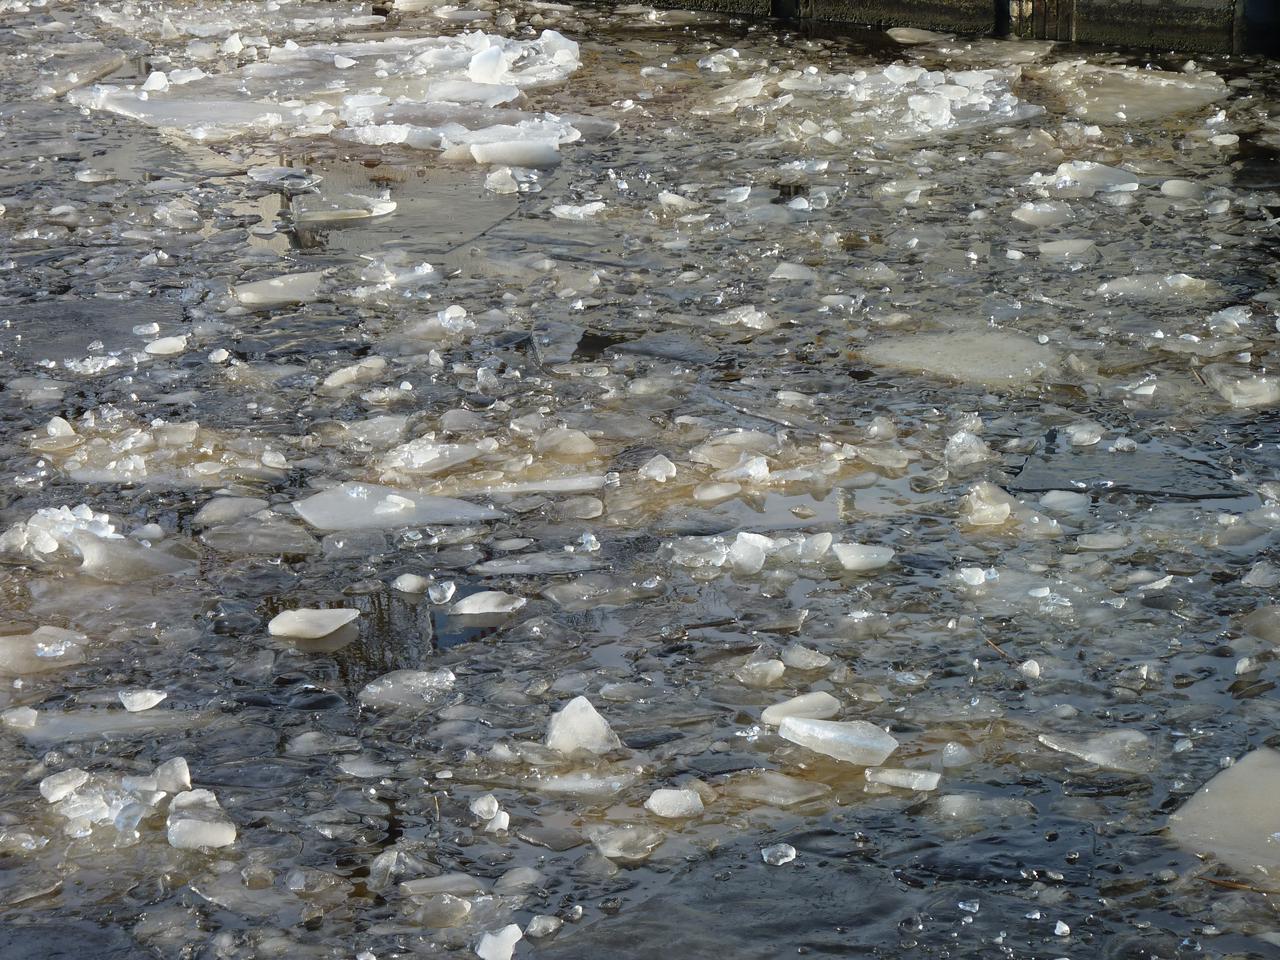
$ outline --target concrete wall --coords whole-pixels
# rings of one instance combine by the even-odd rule
[[[659,0],[660,5],[738,14],[884,27],[911,26],[950,32],[1004,35],[1206,53],[1254,52],[1280,53],[1280,0]]]

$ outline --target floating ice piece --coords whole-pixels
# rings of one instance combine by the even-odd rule
[[[779,736],[831,758],[865,766],[880,765],[899,745],[898,741],[878,726],[864,721],[835,721],[797,717],[783,718],[779,728]]]
[[[498,814],[500,807],[498,800],[491,794],[486,794],[472,800],[469,806],[470,811],[482,820],[487,821],[491,820]]]
[[[191,789],[191,781],[189,767],[184,757],[175,757],[158,765],[153,772],[157,790],[175,794]]]
[[[1105,282],[1099,285],[1097,292],[1104,296],[1115,297],[1119,296],[1155,298],[1177,296],[1201,296],[1215,289],[1214,285],[1208,281],[1182,273],[1168,275],[1154,274],[1136,274]]]
[[[905,45],[915,45],[950,39],[951,35],[917,28],[905,27],[894,27],[885,31],[886,35],[896,42]]]
[[[587,835],[602,856],[612,860],[619,860],[625,862],[638,862],[646,859],[665,839],[664,835],[658,830],[641,825],[628,824],[616,827],[598,826],[588,830]]]
[[[890,547],[852,543],[839,543],[832,546],[832,550],[845,570],[863,572],[879,569],[887,565],[893,558],[895,551]]]
[[[765,708],[761,716],[762,723],[772,726],[778,726],[786,717],[796,717],[816,719],[827,719],[838,714],[842,703],[829,693],[819,691],[800,695]]]
[[[762,848],[760,852],[762,861],[771,866],[781,866],[796,860],[797,852],[794,846],[784,843],[778,843]]]
[[[514,952],[516,943],[524,937],[520,927],[515,924],[510,924],[497,931],[486,933],[481,937],[475,951],[480,960],[511,960]]]
[[[311,302],[318,298],[322,282],[325,276],[324,270],[286,275],[237,285],[232,288],[232,293],[242,305],[260,309]]]
[[[455,603],[450,612],[455,615],[489,615],[514,613],[526,605],[528,599],[500,591],[481,591],[470,595]]]
[[[186,335],[177,335],[156,339],[146,344],[143,352],[153,356],[171,356],[181,354],[186,350],[188,338]]]
[[[1093,256],[1096,252],[1094,240],[1084,238],[1082,239],[1066,239],[1043,242],[1038,245],[1038,253],[1046,259],[1083,261]]]
[[[547,915],[534,915],[525,928],[525,935],[532,939],[540,939],[551,936],[558,932],[565,922],[558,917]]]
[[[351,193],[332,196],[323,196],[315,194],[299,194],[290,201],[290,214],[295,225],[304,226],[320,223],[327,223],[369,219],[386,216],[398,209],[396,202],[386,198],[380,198]]]
[[[1039,742],[1050,749],[1071,755],[1100,767],[1134,773],[1148,772],[1155,767],[1157,759],[1152,750],[1150,739],[1140,731],[1122,729],[1087,738],[1082,738],[1045,734],[1038,736]]]
[[[1280,879],[1280,847],[1275,839],[1280,833],[1280,804],[1275,803],[1280,790],[1280,752],[1265,747],[1250,752],[1213,777],[1168,819],[1169,837],[1179,845],[1196,854],[1208,854],[1241,873],[1261,876],[1273,881]]]
[[[865,770],[865,778],[872,783],[908,790],[925,792],[936,789],[941,779],[941,774],[937,772],[909,769],[877,767]]]
[[[359,700],[363,706],[374,709],[393,708],[421,709],[438,703],[444,696],[453,690],[456,677],[447,667],[432,671],[398,670],[384,675],[368,683],[359,693]]]
[[[863,357],[872,363],[946,377],[958,381],[993,386],[1017,386],[1043,378],[1058,368],[1059,356],[1054,349],[1022,335],[998,330],[975,330],[964,332],[930,334],[900,335],[871,344],[862,350]]]
[[[1097,192],[1128,192],[1137,190],[1139,186],[1139,177],[1128,171],[1091,161],[1073,160],[1060,164],[1056,172],[1056,180],[1061,185],[1075,186]]]
[[[360,611],[353,609],[327,609],[301,608],[277,614],[268,624],[268,631],[271,636],[299,639],[318,639],[329,635],[345,625],[354,622],[360,615]]]
[[[1026,800],[1004,797],[988,797],[972,794],[947,794],[930,801],[928,808],[933,815],[944,820],[969,821],[985,825],[995,820],[1017,817],[1030,817],[1036,814],[1035,806]]]
[[[1211,364],[1202,368],[1201,372],[1206,382],[1233,408],[1244,409],[1280,404],[1280,378],[1244,367],[1227,364]]]
[[[1033,71],[1033,76],[1065,100],[1071,113],[1082,121],[1090,123],[1131,125],[1175,114],[1197,110],[1227,96],[1229,88],[1220,76],[1208,71],[1178,72],[1094,64],[1079,59],[1065,61]]]
[[[71,795],[89,780],[89,773],[79,768],[71,768],[43,778],[39,785],[40,794],[49,803],[56,803]]]
[[[645,808],[656,816],[671,819],[686,819],[701,815],[705,809],[701,796],[693,789],[656,789],[644,803]]]
[[[605,203],[601,201],[594,201],[582,205],[558,204],[551,207],[550,212],[557,219],[580,221],[590,219],[594,217],[605,209]]]
[[[423,437],[407,442],[388,451],[378,462],[378,467],[384,474],[407,473],[419,476],[429,476],[447,471],[455,467],[476,460],[486,452],[477,444],[440,443],[429,437]]]
[[[254,514],[269,507],[268,501],[259,498],[220,496],[209,501],[193,516],[192,523],[194,527],[207,527],[232,522]]]
[[[586,697],[578,695],[550,718],[545,742],[548,747],[566,756],[601,755],[621,747],[621,742],[604,718],[597,711]]]
[[[1034,227],[1050,227],[1071,221],[1074,217],[1071,208],[1067,203],[1059,201],[1034,201],[1024,203],[1017,208],[1011,215],[1013,219],[1026,225]]]
[[[427,592],[432,583],[428,578],[415,574],[406,573],[399,576],[392,582],[392,588],[403,593],[420,594]]]
[[[827,785],[798,779],[774,770],[761,769],[748,771],[732,775],[723,785],[723,792],[725,796],[753,803],[785,808],[827,796],[832,791]]]
[[[943,453],[943,460],[948,470],[960,470],[995,459],[996,455],[981,437],[968,430],[959,430],[949,438]]]
[[[103,539],[121,539],[107,514],[94,512],[86,503],[72,508],[64,506],[38,509],[26,522],[21,521],[10,526],[0,538],[0,552],[37,560],[55,559],[59,556],[70,556],[78,553],[74,540],[75,533],[84,532]]]
[[[503,515],[494,508],[479,506],[457,499],[424,495],[385,486],[347,482],[295,503],[293,508],[308,524],[323,530],[346,530],[379,529],[436,524],[474,523],[498,518]]]
[[[164,691],[149,689],[142,690],[120,691],[118,697],[125,709],[130,712],[139,712],[151,709],[167,698],[168,694]]]
[[[768,279],[772,281],[813,281],[819,278],[816,271],[802,264],[783,262],[778,265],[770,275]]]
[[[51,626],[42,626],[28,634],[12,635],[0,635],[0,676],[18,676],[49,671],[84,662],[84,645],[89,641],[87,637],[76,632]]]
[[[182,792],[173,797],[167,822],[167,836],[169,844],[178,849],[192,850],[224,847],[236,842],[236,827],[227,817],[211,791],[201,789]]]

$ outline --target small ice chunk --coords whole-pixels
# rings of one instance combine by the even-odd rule
[[[340,628],[356,620],[360,615],[360,611],[353,609],[325,609],[301,608],[277,614],[268,624],[268,631],[271,636],[299,639],[317,639],[328,636]]]
[[[547,915],[534,915],[525,928],[525,935],[532,939],[542,939],[553,935],[558,932],[563,925],[563,921],[558,917]]]
[[[944,449],[943,457],[946,467],[951,470],[962,469],[995,459],[995,454],[982,438],[967,430],[961,430],[950,437]]]
[[[644,804],[645,808],[656,816],[671,819],[680,819],[696,817],[703,813],[704,805],[701,796],[693,789],[658,789],[653,791]]]
[[[1043,734],[1038,737],[1039,742],[1050,749],[1067,754],[1104,768],[1136,773],[1148,772],[1154,767],[1157,759],[1153,754],[1149,737],[1137,730],[1121,729],[1088,738],[1079,738],[1057,735]]]
[[[794,846],[784,843],[778,843],[762,848],[760,852],[762,861],[771,866],[780,866],[794,861],[798,855]]]
[[[831,758],[865,766],[880,765],[899,745],[898,741],[879,727],[866,721],[835,721],[791,716],[783,719],[779,728],[779,735],[785,739]]]
[[[470,811],[482,820],[487,821],[492,820],[498,813],[500,809],[499,801],[490,793],[472,800],[469,806]]]
[[[1280,877],[1280,804],[1275,803],[1280,790],[1280,752],[1264,747],[1248,753],[1214,776],[1168,819],[1169,836],[1181,847],[1198,854],[1207,853],[1235,870],[1274,881]]]
[[[675,477],[677,471],[674,463],[664,455],[658,454],[644,463],[637,472],[641,478],[663,483]]]
[[[931,791],[937,788],[942,775],[937,772],[909,769],[876,767],[865,770],[865,777],[869,782],[912,791]]]
[[[831,658],[827,655],[794,642],[784,649],[782,656],[782,661],[787,668],[798,670],[815,670],[823,668],[831,662]]]
[[[832,550],[845,570],[857,572],[866,572],[884,567],[891,561],[895,552],[890,547],[852,543],[832,545]]]
[[[370,682],[360,691],[359,700],[363,706],[374,709],[386,708],[420,709],[434,704],[453,689],[456,677],[447,667],[432,671],[398,670],[386,674]]]
[[[178,849],[193,850],[207,848],[221,848],[234,843],[236,838],[236,827],[227,817],[211,791],[201,789],[185,791],[173,797],[167,822],[167,836],[169,844]]]
[[[184,757],[175,757],[158,765],[153,772],[156,784],[156,789],[167,793],[176,794],[191,789],[191,779],[188,765]]]
[[[548,747],[566,756],[601,755],[621,747],[621,742],[604,718],[596,710],[586,697],[578,696],[550,718],[545,742]]]
[[[800,695],[768,707],[762,712],[761,719],[766,725],[777,726],[787,717],[798,717],[816,719],[827,719],[838,714],[841,708],[841,702],[829,693],[819,691]]]
[[[46,777],[39,783],[39,789],[41,794],[48,803],[56,803],[71,795],[89,780],[89,773],[79,768],[71,768]]]
[[[294,503],[294,509],[308,524],[321,530],[339,531],[394,528],[430,524],[459,524],[479,522],[500,517],[499,511],[452,498],[424,495],[385,486],[348,482]]]
[[[432,582],[428,578],[415,574],[406,573],[399,576],[392,582],[392,588],[403,593],[420,594],[427,592]]]
[[[320,271],[286,275],[248,283],[238,284],[232,288],[232,293],[242,305],[262,309],[308,302],[317,299],[325,273]]]
[[[464,598],[453,605],[450,612],[455,615],[498,615],[514,613],[526,605],[528,599],[500,591],[480,591]]]
[[[520,927],[515,924],[510,924],[497,931],[485,933],[480,939],[475,949],[476,955],[483,960],[511,960],[516,943],[524,937]]]
[[[748,532],[740,532],[736,537],[727,554],[727,558],[734,571],[739,574],[750,575],[759,573],[776,544],[772,538]]]
[[[145,689],[141,690],[120,691],[118,696],[125,709],[130,712],[139,712],[151,709],[167,698],[167,692],[153,689]]]
[[[144,346],[144,352],[153,356],[170,356],[183,353],[186,349],[188,339],[186,335],[178,335],[155,339]]]
[[[626,862],[638,862],[647,858],[665,839],[660,831],[640,825],[627,824],[619,827],[601,826],[587,830],[590,839],[602,856],[612,860],[620,860]]]

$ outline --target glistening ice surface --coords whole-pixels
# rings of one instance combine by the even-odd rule
[[[779,957],[1248,958],[1280,955],[1280,769],[1277,373],[1280,75],[1263,61],[1159,57],[904,32],[804,35],[695,14],[528,3],[0,0],[0,954],[4,960]]]

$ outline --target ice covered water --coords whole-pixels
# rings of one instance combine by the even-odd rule
[[[1265,955],[1272,922],[1265,802],[1276,644],[1275,265],[1277,73],[1261,60],[1179,57],[910,31],[805,33],[685,11],[524,3],[106,0],[93,4],[0,3],[0,373],[7,429],[0,432],[0,731],[0,955],[64,953],[60,930],[92,930],[106,954],[289,956],[628,956],[670,942],[690,954],[986,953]]]

